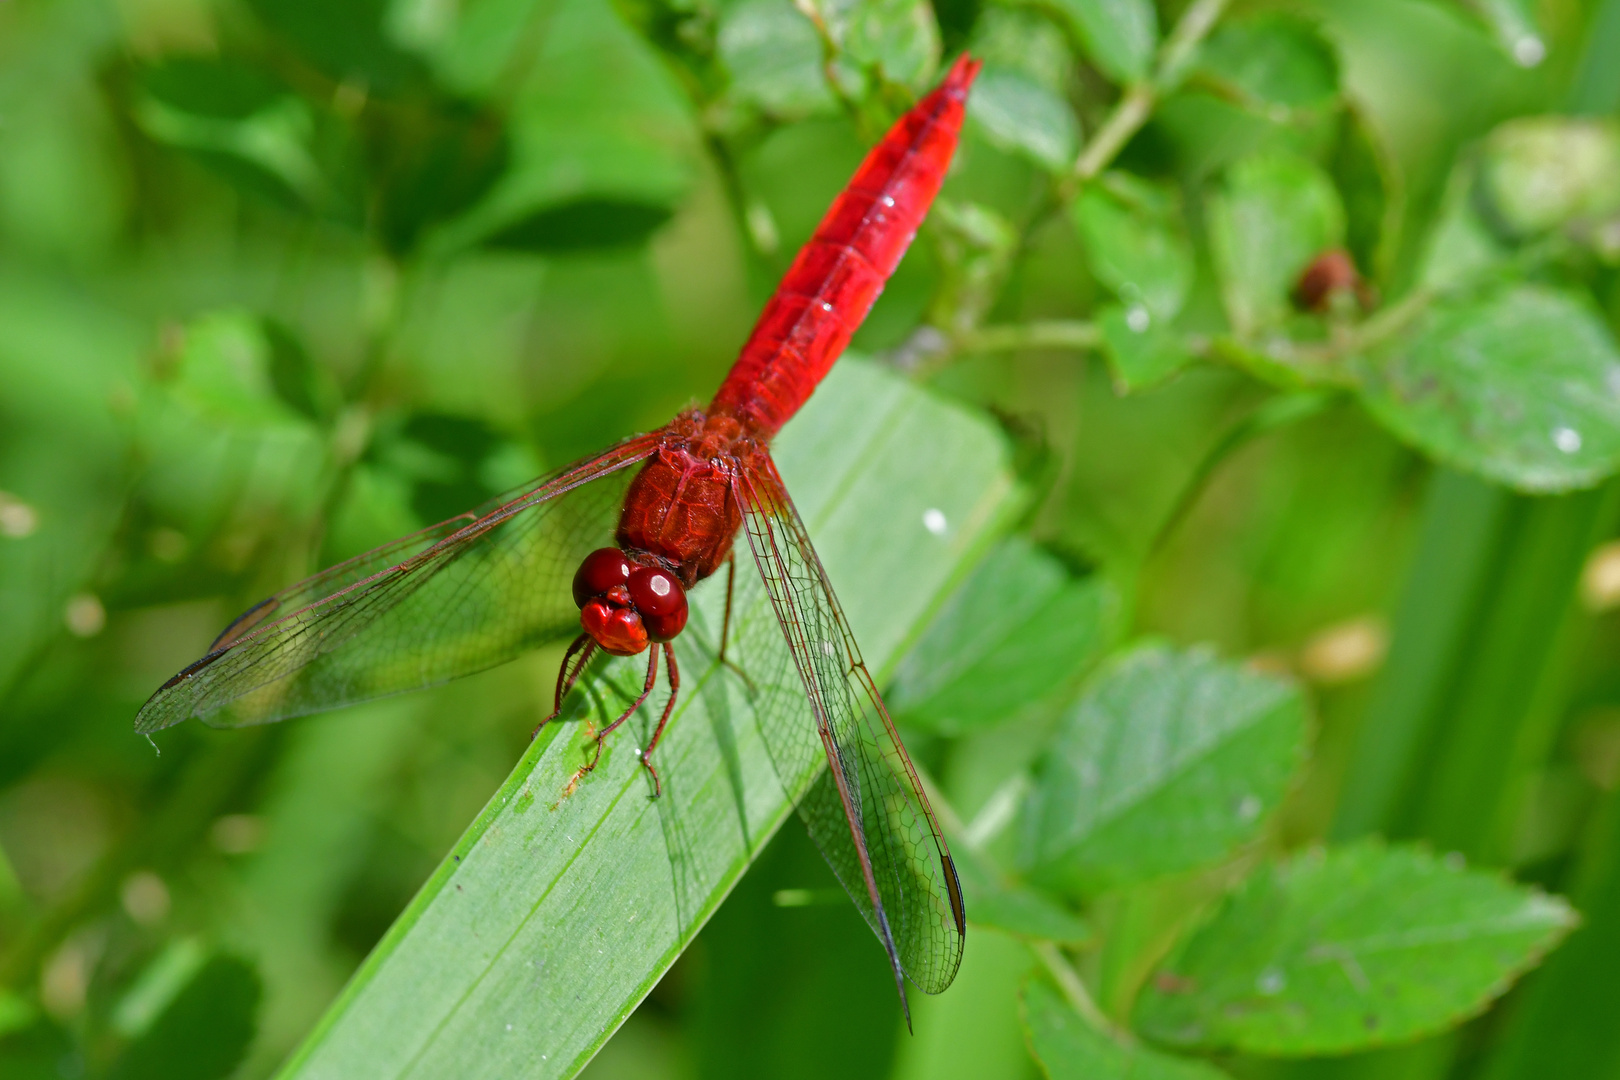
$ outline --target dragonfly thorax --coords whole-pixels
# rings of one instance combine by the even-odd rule
[[[603,548],[593,552],[584,559],[573,581],[573,598],[580,608],[582,629],[604,650],[615,655],[633,655],[644,651],[651,642],[666,642],[678,636],[687,621],[688,608],[684,590],[676,576],[660,567],[639,564],[618,548]]]

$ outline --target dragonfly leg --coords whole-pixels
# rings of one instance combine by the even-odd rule
[[[734,549],[727,557],[727,586],[721,638],[718,659],[722,664],[726,664],[726,652],[729,641],[729,630],[732,613],[736,568],[736,557]]]
[[[566,652],[559,672],[552,713],[542,720],[531,733],[531,740],[538,736],[541,730],[561,713],[564,700],[579,678],[595,651],[597,644],[588,634],[581,633],[570,645]],[[570,663],[575,664],[570,672]]]
[[[662,647],[667,665],[667,678],[670,688],[669,696],[660,719],[647,746],[641,754],[642,764],[647,768],[655,783],[654,799],[661,795],[661,782],[656,769],[651,762],[650,757],[661,738],[666,726],[670,719],[678,697],[679,687],[679,673],[671,643],[663,642]]]
[[[648,651],[649,658],[647,675],[642,693],[619,717],[600,731],[596,736],[596,750],[590,763],[584,767],[583,772],[588,772],[594,769],[600,757],[604,740],[634,714],[647,699],[655,685],[658,667],[657,662],[658,650],[655,648]]]
[[[751,678],[740,666],[727,658],[726,651],[729,643],[730,625],[732,616],[736,566],[736,556],[734,550],[727,558],[728,569],[726,598],[719,652],[717,658],[720,664],[728,668],[744,682],[750,693],[754,693],[756,689]]]

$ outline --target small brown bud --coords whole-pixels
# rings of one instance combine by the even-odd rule
[[[1299,277],[1292,295],[1293,302],[1300,310],[1318,313],[1326,312],[1334,306],[1339,296],[1353,296],[1363,310],[1372,307],[1372,291],[1359,273],[1350,254],[1342,248],[1332,248],[1319,253],[1308,265]]]

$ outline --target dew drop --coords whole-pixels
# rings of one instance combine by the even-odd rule
[[[1144,333],[1151,324],[1151,316],[1146,307],[1138,304],[1131,307],[1126,314],[1126,325],[1133,333]]]
[[[1525,68],[1537,67],[1546,57],[1546,46],[1540,38],[1533,35],[1526,35],[1517,39],[1513,44],[1512,49],[1513,57],[1516,63]]]
[[[1248,794],[1241,799],[1237,807],[1237,816],[1241,822],[1252,822],[1258,818],[1263,808],[1261,800],[1256,795]]]
[[[1268,996],[1274,996],[1282,992],[1286,985],[1286,978],[1282,971],[1276,968],[1266,968],[1259,976],[1257,980],[1257,988],[1261,994]]]
[[[880,198],[880,201],[884,207],[893,207],[895,204],[895,199],[891,196],[885,195]]]
[[[932,534],[938,536],[944,535],[948,527],[948,522],[944,513],[936,508],[929,508],[923,512],[922,522],[926,530]]]
[[[1575,430],[1566,426],[1561,426],[1553,430],[1552,439],[1557,449],[1566,454],[1573,454],[1580,450],[1583,444],[1582,436]]]

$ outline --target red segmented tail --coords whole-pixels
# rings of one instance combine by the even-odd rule
[[[962,55],[939,86],[903,116],[869,154],[787,272],[711,406],[711,411],[735,416],[754,433],[769,439],[801,407],[850,341],[911,242],[939,190],[958,141],[967,93],[982,63]]]

